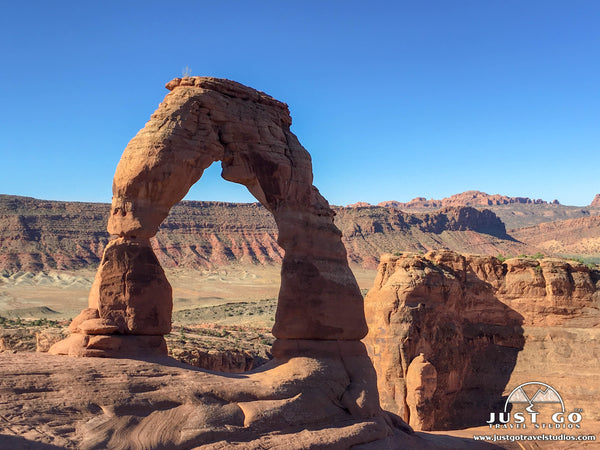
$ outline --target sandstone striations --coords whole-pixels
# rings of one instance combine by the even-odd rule
[[[495,255],[506,254],[535,253],[532,249],[507,235],[504,225],[489,211],[479,211],[469,207],[445,208],[439,211],[421,214],[410,214],[390,208],[378,207],[345,208],[333,207],[335,224],[343,233],[342,240],[348,251],[349,262],[373,269],[377,267],[380,254],[397,250],[422,251],[447,248],[455,251]],[[280,264],[283,259],[283,250],[277,243],[277,226],[271,214],[260,204],[240,204],[216,202],[184,201],[175,205],[150,242],[161,266],[168,268],[206,269],[234,263],[249,264]],[[104,230],[110,206],[105,204],[84,204],[38,200],[11,196],[0,196],[0,247],[0,271],[4,270],[8,273],[76,269],[97,266],[110,235]],[[20,220],[26,222],[28,227],[27,234],[9,224]],[[53,211],[53,221],[45,220],[47,210]],[[68,211],[63,217],[60,211]]]
[[[542,355],[565,348],[564,332],[570,328],[594,330],[600,323],[600,272],[577,262],[553,259],[535,260],[528,258],[512,258],[503,263],[494,257],[466,256],[446,251],[435,251],[424,255],[408,254],[383,257],[373,288],[365,298],[365,309],[370,331],[365,340],[378,374],[378,384],[383,407],[398,414],[413,425],[425,429],[450,429],[484,424],[483,419],[503,402],[504,391],[508,383],[530,381],[519,378],[524,373],[530,376],[532,360],[550,374],[558,361]],[[589,344],[599,337],[585,334],[567,344],[569,363],[581,369],[576,375],[585,380],[590,367],[581,356]],[[419,358],[421,367],[425,361],[435,369],[435,389],[422,381],[409,383],[411,364]],[[588,400],[577,391],[578,382],[562,384],[564,391],[590,406],[594,386]],[[540,350],[539,334],[547,334],[546,350]],[[414,400],[414,392],[408,389],[418,389],[421,402]],[[419,410],[431,412],[421,417]],[[518,365],[523,354],[526,361]]]
[[[103,204],[89,203],[46,201],[23,197],[0,195],[0,269],[12,273],[19,271],[37,272],[50,269],[67,270],[84,268],[98,263],[109,237],[105,229],[107,218],[107,206]]]
[[[422,214],[409,214],[391,208],[377,207],[336,209],[336,222],[342,231],[344,240],[350,261],[368,268],[377,268],[380,253],[394,252],[399,249],[416,252],[443,249],[451,249],[455,251],[493,255],[526,253],[531,249],[507,234],[503,223],[491,211],[465,207],[458,208],[448,207],[432,213]]]
[[[358,417],[347,409],[348,368],[354,367],[355,375],[361,371],[360,360],[346,352],[344,359],[335,351],[327,355],[291,358],[283,364],[268,363],[260,370],[244,374],[217,374],[197,369],[167,358],[148,360],[92,358],[71,358],[66,365],[64,357],[42,354],[0,353],[0,388],[2,395],[0,406],[0,449],[37,448],[44,449],[75,448],[83,450],[102,449],[257,449],[302,449],[355,450],[390,449],[467,449],[496,448],[475,443],[471,440],[421,433],[396,431],[386,436],[394,428],[391,416]]]

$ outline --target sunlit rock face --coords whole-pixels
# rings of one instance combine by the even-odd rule
[[[119,238],[107,245],[89,300],[90,308],[97,309],[104,328],[80,327],[79,332],[86,335],[161,335],[169,332],[172,306],[171,289],[148,243],[170,210],[201,177],[205,169],[215,161],[221,161],[223,179],[242,184],[273,214],[279,230],[278,243],[284,251],[278,307],[273,332],[278,339],[340,340],[360,340],[367,332],[360,291],[347,263],[347,256],[340,232],[333,223],[334,212],[312,183],[312,166],[310,156],[290,130],[291,120],[287,106],[265,94],[232,81],[205,77],[189,77],[171,81],[166,85],[170,92],[146,125],[128,144],[117,167],[113,183],[113,198],[107,231]],[[103,348],[82,349],[81,344],[90,340],[77,337],[73,348],[64,343],[53,348],[51,352],[98,355],[102,351],[108,356],[135,352],[134,348],[127,348],[108,337],[103,340]],[[162,345],[152,351],[164,352]]]

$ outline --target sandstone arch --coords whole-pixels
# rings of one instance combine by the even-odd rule
[[[348,265],[340,231],[333,224],[334,213],[312,183],[312,166],[310,156],[290,130],[291,120],[287,106],[265,94],[232,81],[206,77],[188,77],[174,80],[166,85],[170,92],[145,126],[128,144],[117,167],[113,183],[113,200],[107,231],[118,238],[108,244],[90,295],[89,306],[70,326],[75,335],[52,348],[51,352],[91,356],[116,356],[128,353],[166,353],[162,335],[169,332],[172,303],[170,286],[149,244],[171,207],[181,200],[213,162],[221,161],[223,179],[244,185],[273,214],[279,230],[278,243],[284,250],[278,305],[273,333],[279,341],[278,348],[291,348],[283,340],[331,340],[358,341],[367,334],[362,295]]]

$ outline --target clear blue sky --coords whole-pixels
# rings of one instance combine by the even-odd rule
[[[440,198],[471,189],[586,206],[600,190],[600,1],[553,0],[309,1],[87,1],[4,2],[0,15],[0,87],[2,98],[0,113],[0,193],[66,200],[110,201],[112,176],[123,149],[167,94],[164,84],[188,66],[193,74],[230,78],[266,92],[289,104],[293,120],[292,129],[313,157],[315,184],[332,204],[394,200],[407,201],[416,196]],[[189,199],[254,201],[243,187],[221,181],[218,167],[211,167],[188,195]]]

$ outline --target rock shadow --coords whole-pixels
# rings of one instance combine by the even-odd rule
[[[503,393],[517,361],[517,356],[524,346],[523,316],[499,300],[497,294],[498,280],[504,276],[505,269],[499,261],[491,257],[464,256],[448,251],[437,251],[422,255],[413,254],[383,259],[375,285],[364,301],[370,330],[366,342],[378,373],[378,385],[383,408],[397,414],[417,430],[449,430],[485,425],[491,411],[502,409],[505,400]]]
[[[418,302],[418,306],[410,315],[414,321],[410,325],[409,338],[405,358],[409,362],[423,352],[437,370],[437,387],[431,400],[430,411],[433,416],[432,430],[448,430],[485,425],[490,412],[503,409],[505,399],[503,393],[516,364],[518,353],[524,348],[523,316],[497,299],[493,285],[483,280],[468,270],[462,273],[442,264],[435,267],[445,278],[439,289],[443,302],[424,301],[422,293],[407,296],[407,304]],[[458,295],[449,295],[459,287]],[[453,281],[448,274],[453,274],[457,277]],[[454,282],[459,286],[450,286]]]

